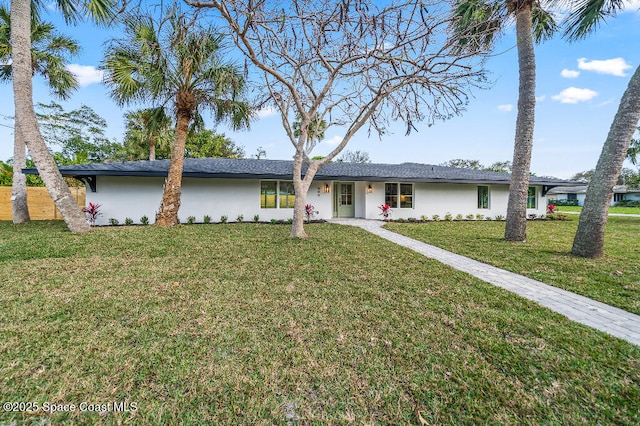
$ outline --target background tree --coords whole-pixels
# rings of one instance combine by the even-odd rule
[[[165,159],[170,157],[172,143],[175,137],[174,129],[172,120],[163,107],[157,107],[133,111],[125,114],[125,134],[123,144],[123,149],[120,154],[121,159],[130,161],[147,159],[151,161],[158,159]]]
[[[512,171],[512,162],[510,161],[499,161],[493,163],[489,166],[483,169],[485,170],[503,173],[511,173]],[[533,172],[529,174],[533,175]]]
[[[12,69],[15,115],[15,130],[26,143],[29,151],[53,201],[71,232],[87,232],[91,229],[60,173],[40,133],[34,111],[32,82],[33,68],[31,54],[31,40],[32,2],[28,0],[11,0],[11,31]],[[55,4],[61,11],[68,22],[75,22],[87,15],[98,21],[111,21],[114,17],[116,2],[109,0],[72,1],[68,0],[58,0]],[[35,2],[33,10],[37,12],[41,3]]]
[[[484,169],[484,167],[479,160],[457,159],[451,159],[438,165],[446,167],[462,168],[474,170],[480,170]]]
[[[185,149],[185,157],[190,158],[244,158],[245,154],[244,149],[236,144],[230,139],[223,134],[218,134],[211,130],[204,129],[199,131],[191,131],[187,137]]]
[[[486,0],[457,0],[455,4],[456,32],[460,37],[461,49],[470,50],[491,46],[504,27],[515,18],[516,42],[518,57],[519,79],[518,108],[508,204],[505,232],[505,239],[513,241],[526,241],[526,210],[535,119],[535,83],[536,69],[534,47],[534,40],[538,42],[551,36],[557,29],[553,16],[543,9],[538,0],[509,0],[498,2]]]
[[[576,173],[570,179],[570,180],[575,181],[588,183],[590,182],[592,178],[594,173],[594,169]]]
[[[77,88],[78,83],[72,73],[66,69],[66,61],[80,50],[76,41],[68,37],[57,34],[52,24],[40,21],[36,16],[31,18],[31,59],[32,73],[42,75],[47,81],[53,95],[61,99],[65,99]],[[21,133],[16,131],[14,135],[14,145],[12,191],[12,218],[14,223],[27,223],[30,219],[27,202],[27,179],[21,170],[26,167],[26,145]],[[11,52],[11,18],[8,10],[3,4],[0,8],[0,80],[8,82],[12,77]]]
[[[255,154],[252,156],[256,159],[261,159],[266,158],[267,154],[265,150],[262,147],[258,147]]]
[[[246,0],[186,1],[195,7],[215,9],[222,18],[237,47],[245,56],[262,80],[259,87],[261,99],[280,113],[284,128],[294,149],[293,177],[295,197],[291,237],[307,237],[304,228],[304,210],[308,189],[319,168],[336,158],[355,134],[365,125],[379,134],[385,134],[390,122],[396,120],[404,122],[409,133],[420,120],[446,119],[460,112],[466,101],[469,88],[482,83],[483,69],[473,66],[476,52],[457,52],[457,42],[448,38],[449,15],[447,2],[431,2],[428,8],[423,2],[373,2],[362,0],[293,0],[289,2],[273,2]],[[323,160],[311,160],[311,153],[317,141],[314,129],[316,120],[325,120],[327,129],[340,126],[345,137]],[[300,133],[294,132],[292,123],[298,117]]]
[[[629,159],[633,165],[640,165],[639,161],[640,159],[640,139],[633,139],[630,144],[629,148],[627,152],[627,159]],[[640,130],[640,127],[637,129]]]
[[[613,188],[618,179],[634,133],[640,120],[640,65],[632,76],[624,93],[605,142],[592,178],[588,186],[584,204],[580,215],[578,227],[573,243],[572,254],[593,258],[602,256],[604,252],[604,235]],[[613,16],[624,6],[624,2],[617,0],[585,0],[576,3],[577,7],[568,17],[566,35],[571,40],[581,39],[594,30],[598,23],[607,17]]]
[[[346,150],[342,155],[337,161],[340,162],[363,163],[371,163],[370,157],[368,152],[359,150],[354,151]]]
[[[73,164],[102,162],[114,158],[121,149],[121,145],[106,138],[105,133],[107,126],[106,120],[100,116],[90,107],[82,104],[80,108],[66,112],[60,105],[52,101],[49,105],[40,103],[36,105],[37,110],[36,115],[43,137],[49,148],[61,158],[57,163],[69,163]]]
[[[161,204],[156,217],[156,224],[160,226],[170,226],[178,224],[185,145],[190,123],[199,116],[201,108],[213,110],[216,121],[228,120],[234,129],[248,127],[251,114],[249,106],[239,100],[245,85],[242,75],[234,65],[221,61],[222,38],[214,32],[213,28],[200,26],[193,17],[187,16],[175,6],[167,10],[166,18],[157,21],[150,17],[132,13],[124,19],[124,37],[112,40],[104,58],[105,81],[113,98],[121,105],[136,101],[146,101],[160,106],[171,105],[176,115],[175,140],[172,149],[168,175],[165,182]]]

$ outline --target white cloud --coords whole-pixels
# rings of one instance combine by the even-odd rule
[[[509,112],[513,110],[513,105],[511,104],[502,104],[504,105],[500,105],[497,107],[499,111],[505,112]]]
[[[540,95],[542,96],[537,96],[536,99],[537,102],[541,102],[546,100],[546,95]]]
[[[88,66],[76,64],[69,64],[66,68],[76,77],[81,87],[87,86],[96,83],[101,83],[103,80],[103,71],[97,69],[93,66]]]
[[[586,58],[582,58],[578,59],[578,68],[582,70],[593,71],[600,74],[607,74],[622,77],[626,76],[625,71],[633,67],[626,62],[623,57],[604,60],[589,60]]]
[[[337,135],[329,139],[324,140],[322,143],[323,143],[330,146],[336,146],[342,142],[343,138],[343,136],[339,136]]]
[[[277,112],[275,108],[271,106],[266,106],[257,111],[257,117],[260,118],[265,118],[277,114]]]
[[[633,12],[640,13],[640,0],[626,0],[623,7],[625,12]]]
[[[578,71],[566,69],[563,69],[561,72],[561,76],[565,78],[571,78],[569,79],[576,78],[580,75],[580,72]]]
[[[590,89],[570,87],[565,89],[558,94],[553,96],[553,99],[562,103],[577,104],[575,103],[581,102],[588,101],[598,95],[598,92],[594,91]]]

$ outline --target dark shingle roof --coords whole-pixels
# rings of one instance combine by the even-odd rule
[[[385,181],[464,183],[508,184],[510,175],[505,173],[465,169],[414,163],[390,164],[331,162],[320,168],[316,176],[317,180]],[[188,177],[278,179],[292,179],[293,161],[279,160],[251,159],[200,158],[198,159],[185,159],[183,176]],[[157,160],[73,165],[60,167],[61,173],[66,176],[157,176],[162,177],[167,176],[169,160]],[[571,186],[579,183],[559,179],[544,177],[530,177],[530,183],[552,186],[566,185]],[[25,174],[38,174],[36,169],[23,169]]]

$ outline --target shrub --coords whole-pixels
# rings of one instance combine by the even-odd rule
[[[288,218],[286,221],[287,224],[292,224],[293,222],[293,218]]]
[[[228,219],[228,216],[224,215],[222,215],[220,219],[220,223],[227,223]]]
[[[127,226],[129,226],[133,225],[134,222],[132,218],[127,217],[126,219],[125,217],[125,222],[123,223]]]
[[[272,218],[270,221],[271,224],[274,225],[278,222],[277,221],[275,218]]]
[[[428,217],[429,216],[423,215],[422,214],[421,219],[423,222],[427,222],[429,220]]]
[[[440,221],[440,216],[436,214],[437,215],[433,215],[432,217],[432,220],[437,222]]]
[[[389,205],[385,203],[385,204],[378,206],[378,207],[381,211],[380,215],[382,215],[385,221],[388,220],[392,212],[390,205]]]
[[[623,200],[618,202],[614,205],[617,207],[640,207],[640,200]]]
[[[553,204],[549,204],[547,207],[547,213],[554,213],[556,208],[557,207]]]
[[[109,218],[108,220],[110,225],[115,226],[119,225],[119,221],[117,219],[113,218]]]
[[[189,216],[187,219],[187,223],[190,224],[194,224],[196,219],[195,216]]]
[[[475,216],[477,221],[478,220],[482,220],[484,219],[484,215],[482,214],[477,214]]]
[[[259,216],[258,214],[257,214],[253,216],[253,221],[257,223],[257,221],[258,223],[260,218]]]
[[[537,217],[537,215],[533,213],[531,214],[529,214],[528,217],[530,220],[535,220]]]
[[[311,223],[310,222],[315,214],[316,213],[314,210],[314,206],[310,204],[306,204],[305,207],[305,216],[307,220],[307,223]]]
[[[463,219],[464,218],[462,214],[457,214],[455,218],[455,220],[462,221]]]
[[[447,221],[452,221],[453,219],[453,217],[451,213],[447,212],[444,217],[444,220]]]
[[[95,203],[95,204],[90,202],[86,208],[85,206],[82,210],[86,215],[87,219],[90,224],[90,225],[95,226],[98,217],[103,215],[100,211],[99,211],[101,207],[101,204]]]
[[[241,223],[243,222],[244,218],[243,214],[239,214],[236,219],[236,222]]]
[[[470,220],[468,221],[474,220],[474,216],[473,214],[470,214],[466,215],[466,220]]]
[[[205,215],[203,218],[203,222],[204,224],[208,224],[211,223],[211,217],[209,215]]]
[[[418,222],[417,218],[411,217],[406,220],[410,223],[414,223]]]
[[[145,215],[140,218],[140,223],[143,225],[148,225],[149,223],[149,218]]]
[[[549,202],[554,204],[556,207],[559,206],[578,206],[580,202],[576,199],[574,200],[549,200]]]
[[[486,216],[485,219],[487,221],[491,221],[493,220],[492,217],[488,216]]]
[[[403,218],[398,218],[397,221],[399,223],[405,223],[405,219]]]
[[[504,216],[500,215],[496,215],[495,219],[496,221],[500,221],[504,220]]]

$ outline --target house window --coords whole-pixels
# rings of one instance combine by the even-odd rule
[[[292,181],[261,181],[260,200],[260,208],[286,208],[294,208],[295,197],[294,186]]]
[[[400,184],[400,208],[413,208],[413,184]]]
[[[295,198],[294,185],[292,181],[281,181],[280,183],[279,200],[279,204],[280,208],[293,208],[294,206]]]
[[[536,209],[537,207],[537,203],[536,188],[534,187],[529,187],[528,191],[527,204],[527,208],[530,209]]]
[[[277,185],[277,181],[261,181],[260,204],[260,208],[276,208]]]
[[[568,195],[567,193],[567,200],[577,200],[577,194],[573,193],[569,193]]]
[[[624,194],[622,193],[614,193],[614,202],[619,202],[624,200]]]
[[[389,183],[385,183],[385,203],[394,208],[413,208],[413,184]]]
[[[478,209],[488,209],[489,207],[489,187],[487,186],[478,186]]]

